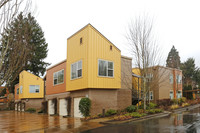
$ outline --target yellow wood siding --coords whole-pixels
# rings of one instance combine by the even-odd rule
[[[95,29],[89,24],[71,37],[67,39],[67,66],[66,77],[67,81],[66,84],[66,91],[70,91],[88,88],[93,88],[112,89],[121,88],[121,53],[119,49],[118,49],[102,35]],[[100,59],[108,61],[112,61],[114,66],[114,77],[102,77],[98,76],[98,60]],[[80,78],[71,80],[71,67],[72,66],[70,65],[80,60],[82,60],[82,77]],[[80,40],[81,36],[83,40],[83,42],[84,43],[80,44]],[[110,50],[110,46],[112,46],[112,50]]]
[[[66,79],[66,90],[69,91],[74,90],[87,88],[88,84],[88,76],[87,72],[88,68],[87,64],[88,60],[88,29],[86,28],[82,30],[79,33],[74,35],[74,36],[67,40],[67,56]],[[71,64],[75,63],[75,62],[79,61],[82,60],[82,76],[81,78],[73,79],[71,81]],[[82,44],[80,44],[80,38],[82,38]]]
[[[20,94],[20,88],[19,91],[19,96],[20,100],[22,98],[43,98],[44,96],[44,82],[42,78],[41,80],[41,78],[30,73],[26,71],[22,71],[19,76],[20,77],[19,82],[19,89],[21,85],[22,86],[23,86],[22,94]],[[29,90],[29,86],[31,85],[39,85],[40,89],[39,88],[39,93],[30,93]]]

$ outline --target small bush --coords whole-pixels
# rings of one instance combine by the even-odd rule
[[[117,111],[112,109],[111,109],[107,110],[107,112],[105,114],[105,116],[109,116],[117,114]]]
[[[178,101],[180,100],[176,99],[172,99],[172,103],[174,104],[178,104]]]
[[[157,105],[157,104],[150,102],[148,106],[149,109],[154,109]]]
[[[39,113],[44,113],[44,110],[40,110],[40,111],[37,112]]]
[[[90,112],[91,104],[91,100],[88,98],[82,98],[79,103],[79,109],[82,115],[85,117],[89,116]]]
[[[184,97],[178,99],[178,102],[181,106],[181,104],[186,102],[186,98]]]
[[[29,108],[25,111],[28,112],[32,113],[36,112],[36,109],[35,108]]]
[[[141,114],[141,113],[145,113],[145,110],[143,109],[138,109],[137,112]]]
[[[183,107],[191,105],[188,103],[183,103],[182,106]]]
[[[129,106],[126,108],[126,110],[127,112],[131,113],[136,111],[137,110],[137,106],[133,105]]]
[[[151,109],[147,111],[149,115],[150,114],[154,114],[155,112],[155,110],[153,109]]]
[[[174,105],[170,105],[172,106],[170,107],[172,110],[177,108],[180,107],[176,104],[172,104]]]
[[[131,116],[133,118],[139,118],[146,115],[145,113],[139,114],[141,113],[135,112],[131,112],[133,113],[128,113],[124,115],[127,116]]]
[[[162,113],[164,111],[161,109],[154,109],[155,113]]]

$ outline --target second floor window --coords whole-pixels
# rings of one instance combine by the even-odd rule
[[[170,83],[171,85],[173,82],[173,76],[174,75],[170,74],[170,79],[169,77]]]
[[[71,79],[74,79],[82,77],[82,60],[79,61],[72,64],[71,65]]]
[[[29,88],[29,92],[32,93],[39,93],[40,88],[39,85],[30,85]]]
[[[104,60],[98,60],[98,74],[99,76],[112,77],[114,76],[114,69],[113,62]]]
[[[53,75],[54,81],[54,85],[60,84],[64,82],[64,70],[60,70],[60,71],[54,73]]]

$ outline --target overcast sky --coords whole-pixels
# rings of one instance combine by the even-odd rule
[[[125,36],[127,31],[128,24],[136,17],[140,15],[146,14],[153,19],[154,23],[154,31],[157,42],[160,47],[162,47],[164,60],[165,61],[169,52],[173,44],[179,52],[180,57],[182,62],[191,57],[195,58],[196,65],[200,66],[200,0],[120,0],[122,1],[116,0],[69,0],[36,0],[37,10],[35,14],[37,20],[44,32],[49,51],[48,56],[45,61],[53,64],[50,65],[53,65],[65,59],[66,59],[67,43],[67,38],[89,23],[90,23],[97,29],[121,50],[122,55],[130,56],[126,47],[127,43]]]

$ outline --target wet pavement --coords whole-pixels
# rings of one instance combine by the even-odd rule
[[[200,108],[197,108],[188,112],[178,113],[170,114],[172,115],[168,116],[160,118],[156,118],[148,120],[143,121],[131,122],[129,123],[116,125],[101,127],[94,129],[82,132],[83,133],[200,133]]]
[[[78,118],[64,118],[60,116],[49,116],[45,114],[27,113],[23,112],[11,111],[0,111],[0,133],[13,133],[22,132],[41,133],[68,133],[81,132],[86,130],[93,129],[98,127],[102,127],[104,125],[102,125],[97,122],[83,122]]]

